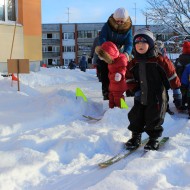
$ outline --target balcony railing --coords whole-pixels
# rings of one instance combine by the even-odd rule
[[[60,39],[42,39],[42,44],[47,45],[56,45],[60,44]]]
[[[60,52],[43,52],[43,58],[57,57],[60,56]]]

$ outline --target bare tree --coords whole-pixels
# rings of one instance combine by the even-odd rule
[[[157,24],[165,25],[171,28],[175,31],[180,34],[184,34],[189,35],[190,33],[190,0],[147,0],[148,6],[147,11],[143,14],[147,17],[150,22],[153,22]]]

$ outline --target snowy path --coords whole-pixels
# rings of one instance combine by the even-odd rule
[[[127,128],[128,122],[127,114],[133,104],[133,98],[126,98],[129,110],[120,109],[116,108],[112,109],[108,109],[108,101],[103,101],[101,94],[101,85],[98,81],[93,70],[88,70],[86,74],[77,70],[42,69],[40,72],[27,75],[21,75],[21,92],[17,92],[17,88],[16,83],[11,87],[10,79],[4,78],[0,78],[0,83],[1,87],[0,94],[1,103],[0,110],[0,154],[1,158],[0,169],[0,189],[13,190],[82,190],[86,189],[91,190],[97,190],[101,189],[108,190],[124,190],[128,189],[133,190],[164,190],[168,189],[173,190],[190,190],[190,122],[186,118],[182,118],[166,114],[163,136],[170,136],[170,140],[162,150],[156,152],[152,151],[142,158],[139,157],[143,151],[142,149],[129,157],[106,169],[99,169],[97,165],[101,161],[105,160],[121,151],[123,142],[127,141],[130,137],[130,133]],[[95,122],[91,122],[82,117],[82,114],[88,114],[99,118],[105,111],[105,113],[101,121]],[[80,98],[76,99],[75,92],[77,87],[81,88],[88,99],[87,103]],[[171,108],[175,111],[172,101],[172,96],[170,93],[171,103]],[[144,139],[147,134],[143,134]]]

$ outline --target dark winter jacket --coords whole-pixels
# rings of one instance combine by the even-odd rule
[[[180,79],[181,81],[181,77],[184,70],[186,66],[186,65],[190,64],[190,54],[182,54],[178,57],[180,58],[177,58],[174,64],[176,69],[176,72],[178,76]]]
[[[127,72],[126,76],[128,84],[132,83],[133,85],[133,90],[138,91],[140,91],[141,100],[141,104],[146,105],[151,101],[156,103],[158,100],[158,98],[162,98],[162,92],[166,89],[167,89],[169,84],[171,89],[175,89],[180,87],[181,85],[180,81],[175,71],[175,68],[172,63],[167,57],[165,57],[161,56],[163,55],[151,53],[153,54],[147,59],[142,56],[138,56],[131,61],[128,65],[127,68]],[[135,84],[135,89],[134,87]]]
[[[184,72],[182,74],[181,81],[182,85],[184,85],[188,90],[190,93],[190,64],[186,65]]]
[[[82,57],[79,64],[79,68],[85,68],[86,70],[87,66],[86,56],[82,56]]]
[[[129,55],[131,54],[132,50],[133,41],[132,32],[132,22],[130,18],[130,16],[125,23],[121,25],[118,25],[115,21],[113,17],[113,15],[111,15],[108,20],[104,25],[100,33],[99,41],[100,45],[107,41],[110,41],[114,43],[118,48],[119,49],[123,48],[123,51],[121,52],[125,53],[125,52]]]
[[[68,66],[70,70],[71,69],[75,69],[76,67],[76,65],[74,61],[71,61]]]
[[[94,55],[96,46],[100,45],[99,44],[99,36],[97,36],[94,40],[91,50],[91,57],[95,56]]]
[[[93,45],[91,51],[91,58],[93,58],[93,60],[92,64],[96,65],[98,61],[98,56],[95,52],[96,45],[97,47],[99,44],[99,36],[97,36],[94,40]]]

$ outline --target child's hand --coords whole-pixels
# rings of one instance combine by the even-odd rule
[[[115,76],[115,81],[119,82],[121,80],[122,76],[120,73],[116,73]]]

